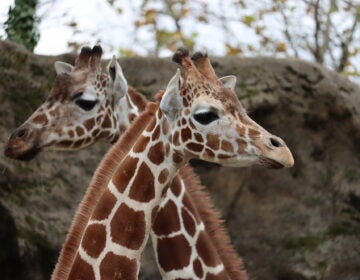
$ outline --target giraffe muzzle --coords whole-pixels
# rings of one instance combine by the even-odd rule
[[[4,154],[6,157],[14,159],[27,161],[32,159],[39,153],[41,149],[35,144],[34,137],[32,137],[30,131],[24,127],[20,127],[13,132],[10,137],[5,147]]]

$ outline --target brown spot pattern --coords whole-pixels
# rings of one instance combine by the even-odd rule
[[[173,156],[173,161],[177,164],[181,163],[183,161],[183,157],[177,153],[174,153]]]
[[[250,138],[258,137],[260,134],[260,132],[258,130],[251,128],[248,129],[248,134]]]
[[[156,126],[156,127],[153,133],[152,134],[152,141],[154,141],[158,139],[160,134],[160,126]]]
[[[97,127],[94,131],[93,129],[92,136],[95,137],[96,137],[100,131],[99,127],[98,129]]]
[[[181,130],[181,136],[182,140],[184,143],[188,141],[187,140],[191,139],[192,138],[192,134],[191,130],[187,127]]]
[[[162,125],[162,132],[165,136],[167,134],[169,129],[168,124],[167,122],[163,122]]]
[[[123,193],[126,188],[128,185],[130,180],[134,175],[138,162],[138,158],[133,158],[129,156],[127,156],[124,160],[120,167],[116,169],[115,173],[113,176],[112,180],[114,184],[117,188],[119,192]],[[123,167],[126,166],[126,168]]]
[[[182,216],[184,223],[184,225],[186,230],[190,236],[194,236],[196,228],[196,227],[195,223],[193,219],[185,209],[183,207],[182,212]]]
[[[180,176],[175,176],[170,186],[170,188],[173,194],[177,197],[180,195],[182,187],[181,188],[181,183],[179,177]]]
[[[129,193],[129,197],[137,201],[143,202],[147,202],[151,200],[155,197],[154,178],[154,176],[149,167],[143,162],[140,166],[139,168],[140,172],[137,173]]]
[[[245,149],[247,145],[246,141],[242,139],[237,139],[236,142],[237,140],[238,148],[238,152],[243,152]]]
[[[92,217],[93,220],[102,220],[107,218],[113,209],[114,206],[116,202],[117,201],[115,196],[108,190],[106,190],[103,194],[99,202],[94,210]]]
[[[191,143],[187,143],[186,146],[190,151],[199,152],[201,152],[203,148],[203,144],[199,144],[194,142],[189,142]]]
[[[207,141],[206,145],[214,150],[218,150],[220,146],[220,143],[219,136],[214,134],[208,134],[207,137]]]
[[[152,162],[157,165],[160,165],[164,160],[164,146],[162,142],[159,142],[157,143],[151,147],[150,148],[148,153],[148,157],[150,160]]]
[[[169,175],[169,170],[166,168],[164,168],[160,173],[158,179],[159,183],[163,184],[167,179]]]
[[[209,266],[213,267],[219,264],[220,263],[217,257],[216,258],[217,254],[214,247],[213,247],[211,242],[206,232],[202,231],[199,235],[196,245],[196,248],[199,254],[199,256],[207,266]]]
[[[200,278],[204,277],[203,276],[204,271],[203,270],[202,265],[199,259],[195,259],[197,260],[194,260],[193,265],[193,269],[197,277],[198,276]]]
[[[173,144],[177,146],[180,145],[179,138],[179,133],[180,132],[176,131],[173,136],[173,141],[172,139]]]
[[[91,266],[86,262],[77,254],[73,263],[73,265],[68,278],[70,280],[77,280],[82,279],[91,280],[95,280],[95,275],[93,270]]]
[[[222,139],[221,146],[221,150],[232,153],[233,151],[234,153],[233,146],[229,141],[223,140]]]
[[[83,135],[84,135],[85,132],[82,127],[78,126],[76,128],[76,133],[79,137]]]
[[[181,269],[186,266],[190,263],[190,259],[191,249],[189,244],[184,236],[181,235],[170,238],[158,239],[157,249],[159,264],[165,271],[169,271],[177,269]],[[178,253],[174,254],[174,251]]]
[[[110,224],[112,241],[128,248],[135,250],[139,249],[145,237],[145,214],[141,211],[135,211],[123,203],[117,210]]]
[[[102,127],[105,128],[110,128],[112,127],[112,123],[110,118],[109,115],[106,114],[102,123]]]
[[[195,133],[194,136],[196,141],[200,142],[201,144],[203,142],[203,138],[201,134],[197,133]]]
[[[211,150],[207,148],[205,150],[206,154],[210,157],[214,157],[215,155],[215,153]]]
[[[149,137],[141,136],[140,136],[133,148],[133,152],[138,153],[140,153],[144,151],[150,140],[150,138]]]
[[[229,279],[228,275],[227,275],[226,271],[222,270],[221,272],[215,275],[215,274],[208,273],[205,278],[205,280],[225,280]]]
[[[179,231],[181,227],[180,224],[180,220],[177,212],[177,208],[174,202],[170,200],[165,206],[158,210],[158,214],[153,226],[152,229],[157,235],[168,235],[173,232]]]
[[[104,225],[92,224],[86,228],[86,229],[82,242],[82,246],[87,253],[89,255],[94,258],[98,257],[105,247],[106,239],[106,230]]]
[[[152,221],[151,219],[151,224],[153,227],[154,221],[155,221],[158,214],[159,206],[156,206],[152,209],[151,216]]]
[[[110,131],[102,131],[98,136],[98,138],[106,138],[110,136]]]
[[[109,252],[104,258],[100,265],[100,269],[101,279],[125,280],[130,279],[137,279],[137,265],[135,260],[132,260],[124,256],[118,256],[111,252]],[[88,279],[86,278],[80,278],[83,279]]]
[[[39,124],[46,125],[48,122],[48,120],[45,114],[40,114],[33,118],[32,122],[37,123],[35,124]]]
[[[195,130],[196,130],[196,127],[192,121],[190,119],[189,123],[191,128]]]
[[[92,126],[93,128],[95,124],[95,120],[92,118],[93,119],[89,119],[84,122],[84,125],[87,130],[91,130]]]

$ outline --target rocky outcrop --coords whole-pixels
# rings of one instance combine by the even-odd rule
[[[252,117],[270,131],[282,137],[292,150],[295,158],[295,167],[287,170],[269,170],[259,167],[240,169],[223,168],[212,164],[196,162],[192,163],[204,184],[208,187],[214,202],[226,221],[233,241],[239,253],[243,257],[252,279],[266,280],[285,279],[308,279],[343,280],[360,278],[360,93],[360,88],[343,77],[316,64],[292,59],[250,58],[225,57],[212,59],[216,72],[221,76],[234,74],[238,77],[237,94]],[[44,152],[31,162],[18,162],[0,156],[0,272],[3,279],[48,279],[75,210],[96,167],[109,145],[100,143],[86,150],[75,152]],[[13,129],[23,121],[44,100],[54,78],[53,63],[56,59],[72,63],[74,58],[72,54],[56,57],[36,56],[11,43],[2,41],[0,45],[0,151],[4,149],[4,144]],[[125,58],[120,60],[129,83],[149,96],[165,85],[177,67],[168,59],[142,58]],[[148,250],[144,261],[145,265],[141,275],[141,279],[158,279],[155,266],[147,256],[152,253]]]

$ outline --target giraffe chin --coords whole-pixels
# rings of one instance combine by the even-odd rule
[[[263,157],[260,159],[260,163],[261,165],[270,169],[280,169],[286,167],[283,164],[276,161],[272,159]]]
[[[22,148],[20,148],[6,147],[4,153],[6,157],[13,159],[24,161],[29,161],[36,157],[37,155],[41,150],[42,149],[35,146],[32,147],[26,146]]]

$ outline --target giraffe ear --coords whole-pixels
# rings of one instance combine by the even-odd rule
[[[233,92],[235,89],[237,79],[236,76],[232,75],[228,75],[230,76],[225,76],[219,79],[221,81],[225,88],[228,88],[232,90]]]
[[[67,63],[59,61],[57,61],[54,63],[54,67],[57,74],[60,75],[58,74],[68,73],[72,71],[74,67],[71,65]]]
[[[178,68],[176,73],[171,79],[167,86],[166,90],[161,100],[160,104],[160,108],[168,119],[173,121],[176,117],[178,113],[182,108],[182,104],[180,95],[180,91],[183,81],[179,70]]]
[[[107,67],[109,76],[110,76],[111,82],[109,86],[110,86],[110,91],[114,93],[117,97],[119,99],[123,97],[124,97],[128,90],[127,80],[124,77],[122,69],[120,65],[117,61],[115,55],[114,55],[111,60]]]

